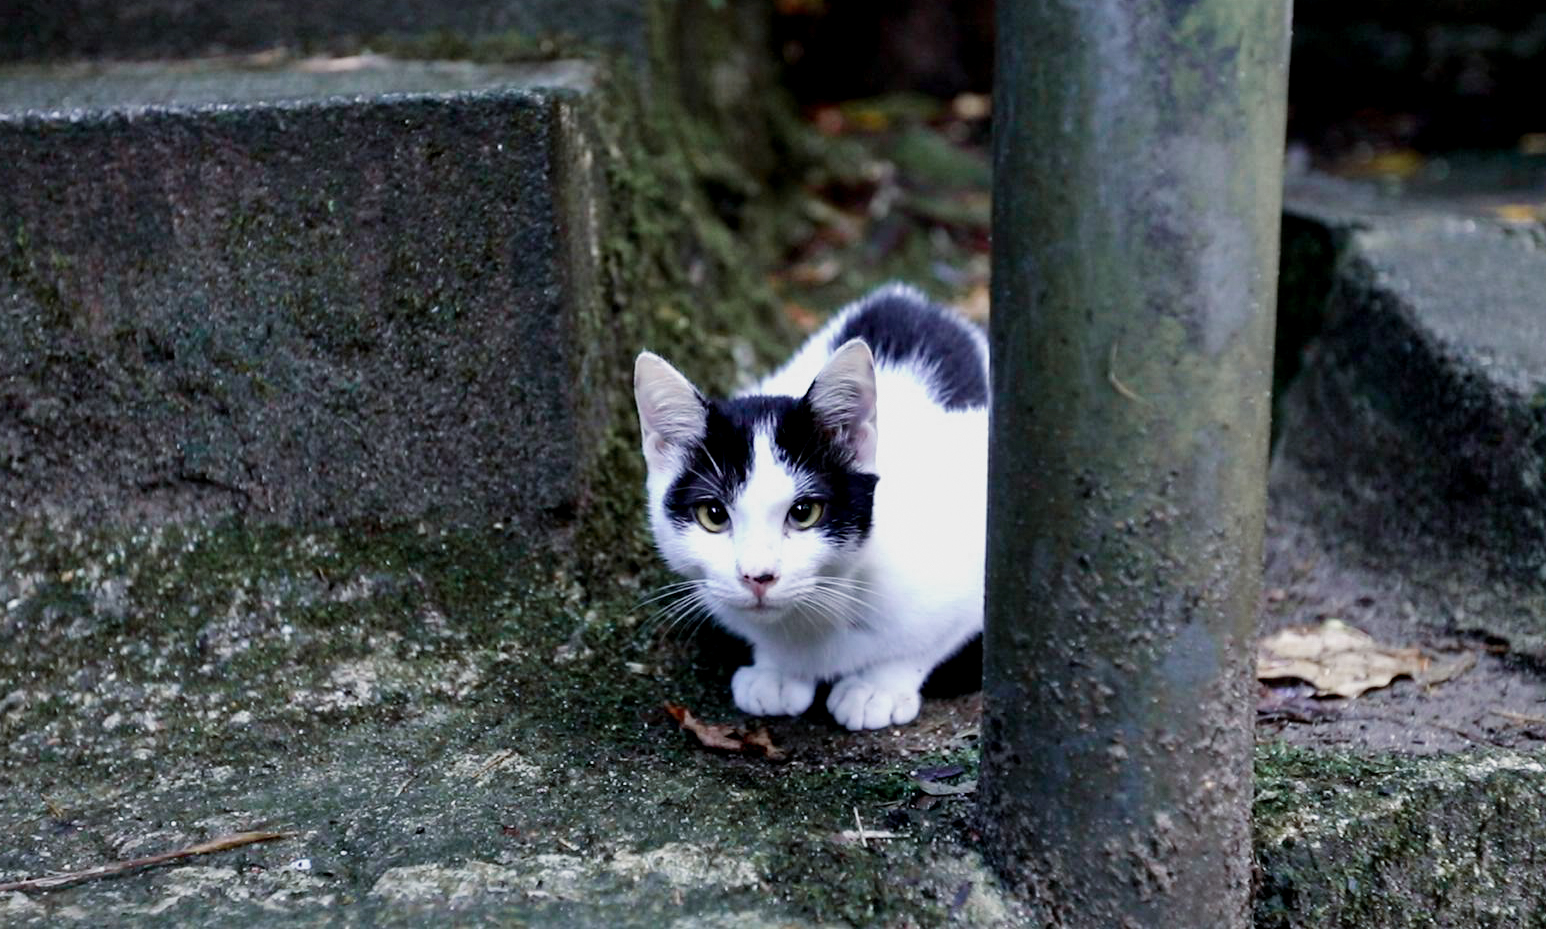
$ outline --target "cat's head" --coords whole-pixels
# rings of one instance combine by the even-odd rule
[[[729,613],[752,625],[776,624],[795,610],[843,616],[846,593],[836,578],[845,577],[871,526],[877,432],[874,360],[866,343],[855,339],[836,350],[803,397],[753,396],[710,401],[661,357],[645,351],[636,360],[634,381],[647,469],[651,523],[659,550],[673,570],[696,582],[693,594],[723,618]]]

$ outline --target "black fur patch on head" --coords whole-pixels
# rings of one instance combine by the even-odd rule
[[[966,328],[969,324],[906,289],[887,288],[870,295],[835,334],[830,348],[834,350],[851,339],[858,338],[868,343],[878,365],[912,363],[932,367],[931,392],[944,408],[953,409],[982,407],[988,404],[988,382],[986,366],[980,344]]]
[[[850,454],[835,443],[831,434],[821,426],[809,404],[803,398],[791,406],[778,421],[773,436],[775,453],[798,475],[803,478],[810,496],[818,497],[824,502],[824,515],[812,529],[841,544],[855,544],[867,538],[872,524],[874,490],[878,481],[877,475],[850,470]]]
[[[668,517],[678,523],[694,523],[696,505],[712,500],[727,504],[734,500],[745,485],[753,454],[753,435],[758,424],[777,421],[783,411],[796,405],[795,398],[755,396],[726,400],[706,401],[707,413],[703,438],[691,451],[683,470],[665,494],[664,504]]]
[[[779,396],[751,396],[707,403],[705,435],[691,450],[684,469],[664,495],[664,505],[668,518],[682,525],[696,522],[695,507],[711,499],[729,505],[745,487],[752,461],[754,433],[760,428],[771,430],[775,454],[802,480],[810,495],[823,501],[824,514],[812,530],[842,545],[862,542],[870,532],[877,476],[849,470],[848,456],[819,424],[811,407],[802,399]]]

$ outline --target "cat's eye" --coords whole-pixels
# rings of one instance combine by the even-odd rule
[[[791,507],[788,514],[789,521],[796,527],[800,529],[808,529],[815,525],[821,518],[824,512],[823,504],[816,500],[799,500]]]
[[[706,530],[712,533],[723,532],[729,525],[730,517],[725,507],[716,500],[698,504],[694,511],[698,523]]]

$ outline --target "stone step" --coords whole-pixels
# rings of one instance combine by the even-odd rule
[[[1537,230],[1459,214],[1440,202],[1389,201],[1363,189],[1311,177],[1290,187],[1284,227],[1284,321],[1301,334],[1279,348],[1302,366],[1282,394],[1273,476],[1274,496],[1296,512],[1290,521],[1311,526],[1350,558],[1375,567],[1412,592],[1418,612],[1461,629],[1481,629],[1511,640],[1517,649],[1546,657],[1546,311],[1546,238]]]
[[[1524,925],[1542,906],[1543,885],[1530,871],[1513,869],[1540,840],[1541,754],[1534,747],[1544,690],[1538,668],[1546,653],[1546,314],[1546,248],[1539,232],[1475,215],[1473,203],[1386,197],[1377,190],[1310,175],[1291,182],[1285,199],[1276,440],[1271,474],[1266,576],[1268,629],[1336,616],[1390,644],[1489,643],[1468,672],[1429,690],[1403,683],[1330,710],[1312,724],[1284,724],[1258,758],[1256,803],[1257,927],[1384,925]]]
[[[585,386],[598,333],[596,164],[586,127],[592,68],[577,61],[506,67],[364,58],[256,60],[6,68],[0,82],[0,409],[0,520],[39,517],[139,521],[235,512],[285,522],[441,520],[456,523],[540,523],[573,511],[611,414]]]
[[[270,0],[140,0],[132,4],[104,3],[93,0],[61,0],[50,3],[25,3],[6,12],[6,28],[0,31],[0,60],[33,60],[44,58],[182,56],[283,47],[314,48],[355,47],[363,41],[413,37],[434,33],[472,36],[503,32],[518,37],[532,50],[579,42],[641,56],[646,51],[650,4],[641,0],[460,0],[454,4],[433,0],[312,0],[306,3],[275,4]]]

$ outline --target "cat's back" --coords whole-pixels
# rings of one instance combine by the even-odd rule
[[[835,349],[855,338],[867,342],[875,358],[878,381],[906,380],[922,385],[933,402],[946,410],[984,409],[988,403],[988,356],[986,340],[980,329],[954,312],[935,304],[913,287],[890,283],[840,310],[828,323],[810,337],[790,361],[747,393],[798,396],[802,395]]]

